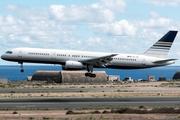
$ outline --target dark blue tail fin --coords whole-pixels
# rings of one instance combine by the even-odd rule
[[[167,33],[158,41],[150,48],[144,53],[144,55],[149,56],[151,56],[159,58],[166,58],[167,55],[170,49],[175,38],[178,31],[170,31]]]

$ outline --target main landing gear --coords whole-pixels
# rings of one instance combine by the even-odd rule
[[[92,73],[93,71],[93,65],[87,65],[87,71],[89,72],[85,73],[86,78],[87,77],[91,77],[95,78],[96,76],[97,75]]]
[[[95,78],[96,76],[97,75],[90,72],[89,72],[85,73],[86,78],[87,77],[91,77]]]
[[[21,63],[20,68],[22,69],[19,71],[23,73],[24,71],[23,66],[23,62],[19,62],[20,65]]]

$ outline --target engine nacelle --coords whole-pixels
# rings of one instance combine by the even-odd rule
[[[85,69],[85,67],[81,62],[73,61],[66,61],[65,66],[62,66],[62,69],[65,70],[80,70]]]

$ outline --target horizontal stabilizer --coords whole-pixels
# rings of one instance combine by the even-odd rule
[[[154,63],[164,63],[170,61],[174,61],[178,59],[164,59],[166,60],[161,60],[153,62]]]

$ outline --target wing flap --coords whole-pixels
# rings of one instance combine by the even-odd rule
[[[78,61],[84,64],[90,64],[101,67],[105,67],[107,65],[105,64],[111,63],[109,62],[113,60],[112,56],[113,57],[119,54],[111,54],[109,55],[104,56],[93,58],[80,60]]]

